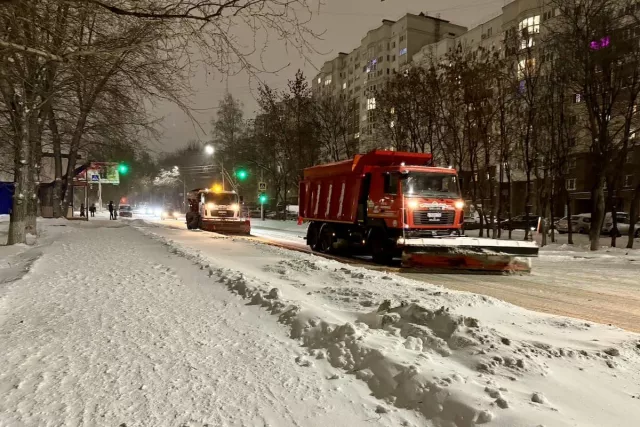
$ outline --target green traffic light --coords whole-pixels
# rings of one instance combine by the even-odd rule
[[[236,175],[239,180],[244,180],[248,177],[248,173],[246,170],[242,169],[241,169],[236,172]]]
[[[267,202],[267,196],[265,194],[261,194],[259,197],[259,201],[262,205],[263,204]]]
[[[118,167],[118,172],[123,175],[127,174],[129,170],[129,167],[125,164],[119,164]]]

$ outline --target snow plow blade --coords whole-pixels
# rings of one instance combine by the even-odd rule
[[[206,221],[206,220],[202,222],[202,230],[225,234],[250,235],[251,227],[249,220],[233,221],[235,220],[224,220]]]
[[[425,269],[446,272],[466,271],[470,272],[502,274],[531,273],[531,258],[538,256],[538,245],[533,242],[520,242],[462,237],[447,238],[407,239],[398,241],[403,246],[402,267],[416,269]]]

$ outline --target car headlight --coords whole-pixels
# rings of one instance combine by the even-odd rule
[[[461,200],[459,200],[454,203],[454,207],[457,209],[463,209],[465,206],[465,202]]]
[[[177,212],[173,212],[173,216],[175,217],[179,216],[179,212],[175,211]]]
[[[239,211],[239,205],[237,204],[232,204],[231,206],[231,210],[233,210],[235,212]]]
[[[212,209],[213,211],[216,207],[215,203],[207,203],[206,208],[207,206],[207,209],[211,211]]]

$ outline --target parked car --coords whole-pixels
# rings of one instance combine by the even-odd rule
[[[616,220],[619,232],[625,234],[622,230],[622,228],[625,228],[625,231],[628,231],[630,221],[629,214],[625,212],[616,212]],[[606,212],[602,228],[602,234],[610,235],[612,231],[613,227],[613,218],[610,212]],[[626,228],[624,226],[626,223]]]
[[[528,219],[528,223],[527,220],[526,215],[521,215],[511,218],[511,220],[505,220],[502,224],[502,230],[524,230],[528,229],[533,231],[537,229],[540,218],[540,216],[531,214]]]
[[[631,223],[629,214],[624,213],[622,216],[621,213],[616,213],[617,226],[618,232],[617,237],[628,235]],[[613,223],[611,220],[611,216],[610,214],[605,218],[605,222],[603,225],[603,233],[606,234],[612,235],[613,231]],[[635,225],[634,238],[640,238],[640,220]]]
[[[124,217],[132,218],[133,216],[133,209],[130,205],[126,204],[122,204],[120,205],[119,206],[118,215],[121,217],[126,218]]]
[[[559,220],[555,223],[555,227],[557,231],[561,234],[565,234],[569,232],[569,221],[572,226],[572,232],[577,233],[579,232],[578,227],[577,227],[579,223],[580,217],[579,215],[572,215],[570,221],[568,217],[564,217]]]

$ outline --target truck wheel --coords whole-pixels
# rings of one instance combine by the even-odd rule
[[[369,238],[370,242],[372,258],[375,263],[380,264],[387,265],[391,263],[393,259],[394,249],[390,246],[392,246],[386,237],[382,232],[373,232]]]
[[[318,245],[318,226],[316,223],[312,223],[311,225],[310,223],[307,233],[307,243],[310,247],[312,250],[317,251],[319,250]]]
[[[317,240],[316,246],[318,251],[326,253],[332,253],[333,251],[334,236],[334,232],[332,228],[325,224],[321,229],[319,234]]]
[[[188,231],[193,229],[192,225],[193,217],[193,213],[188,211],[185,217],[185,221],[187,226]]]

